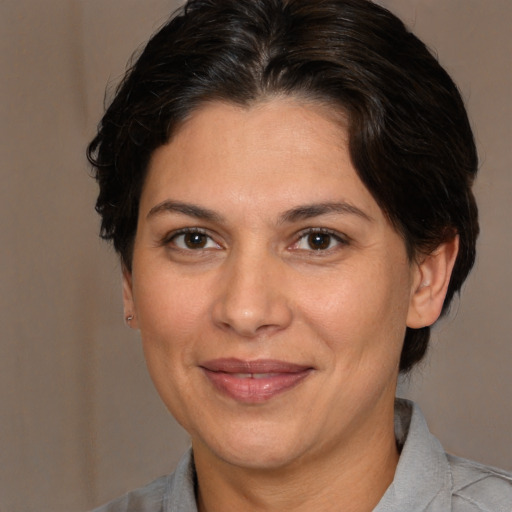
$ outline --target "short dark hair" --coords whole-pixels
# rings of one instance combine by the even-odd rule
[[[455,292],[459,291],[474,262],[478,230],[477,209],[471,189],[478,165],[475,143],[462,98],[455,84],[422,42],[407,29],[400,20],[384,8],[365,0],[190,0],[152,37],[119,86],[88,149],[88,158],[93,165],[100,190],[95,209],[102,215],[101,236],[112,241],[125,267],[130,270],[141,192],[150,158],[155,149],[167,142],[190,113],[206,102],[218,100],[247,106],[256,101],[278,95],[301,97],[327,103],[348,117],[349,148],[353,164],[360,178],[395,228],[403,236],[410,258],[427,253],[458,234],[460,247],[443,308],[445,313]],[[425,355],[430,335],[430,326],[419,329],[407,328],[399,369],[405,373]]]

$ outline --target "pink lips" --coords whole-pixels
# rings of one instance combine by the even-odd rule
[[[227,359],[217,359],[200,364],[203,372],[218,391],[238,401],[248,403],[259,403],[264,402],[281,393],[296,386],[313,370],[309,367],[275,360],[264,360],[246,361],[231,358]]]

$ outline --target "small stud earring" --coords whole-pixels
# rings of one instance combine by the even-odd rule
[[[133,319],[134,317],[133,315],[130,315],[126,316],[125,320],[128,325]]]

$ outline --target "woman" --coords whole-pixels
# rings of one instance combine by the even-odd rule
[[[431,325],[445,312],[473,266],[478,229],[477,210],[471,190],[478,159],[464,105],[453,82],[421,42],[385,9],[363,0],[191,0],[151,40],[119,88],[88,151],[101,189],[96,208],[102,217],[102,237],[112,240],[123,265],[124,305],[127,324],[140,330],[149,371],[166,406],[191,436],[192,447],[174,472],[97,510],[103,511],[334,510],[363,511],[509,511],[512,503],[512,475],[444,454],[414,403],[394,400],[398,374],[409,371],[426,353]]]

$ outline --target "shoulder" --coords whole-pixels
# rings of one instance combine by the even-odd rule
[[[512,512],[512,473],[447,454],[453,480],[453,487],[452,496],[454,512]]]
[[[195,470],[192,452],[190,448],[183,456],[179,462],[174,473],[161,477],[145,486],[130,492],[96,509],[91,512],[167,512],[171,511],[192,512],[197,512],[195,497]]]
[[[172,479],[172,475],[161,477],[147,485],[138,489],[132,491],[92,511],[93,512],[130,512],[134,511],[141,512],[164,512],[164,501],[167,490]]]

